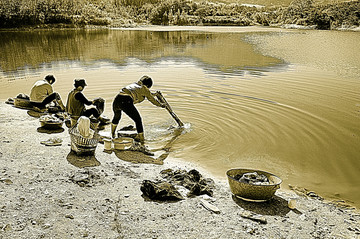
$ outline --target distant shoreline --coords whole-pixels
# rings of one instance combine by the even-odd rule
[[[360,31],[360,15],[358,11],[360,5],[360,1],[352,1],[323,4],[319,4],[309,0],[295,0],[288,6],[265,6],[235,3],[216,3],[208,1],[199,2],[186,0],[162,1],[155,0],[139,1],[114,1],[106,0],[99,2],[87,1],[83,2],[73,1],[69,2],[57,0],[51,2],[35,2],[27,0],[16,2],[6,1],[0,2],[0,29],[23,29],[30,30],[34,29],[81,28],[131,28],[145,26],[239,26],[257,26],[276,27],[290,29],[348,30]]]

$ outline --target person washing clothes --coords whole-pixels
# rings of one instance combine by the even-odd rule
[[[121,118],[122,110],[135,122],[137,133],[135,140],[140,141],[142,144],[144,141],[144,132],[143,128],[142,119],[135,105],[143,101],[147,98],[150,102],[156,106],[160,107],[165,108],[165,104],[161,103],[154,98],[155,93],[151,93],[149,89],[152,87],[153,83],[152,79],[148,76],[144,75],[146,76],[142,76],[138,82],[131,84],[121,89],[119,93],[116,95],[112,105],[114,114],[111,125],[111,134],[114,139],[115,137],[115,132]]]
[[[64,111],[65,107],[61,99],[60,95],[56,92],[54,92],[52,86],[56,80],[54,76],[52,75],[48,75],[42,80],[40,80],[35,83],[31,89],[30,97],[30,101],[31,105],[35,107],[37,111],[43,111],[46,107],[46,105],[54,101],[55,102],[59,105],[62,111]]]
[[[98,112],[97,108],[92,108],[86,109],[85,105],[93,105],[95,101],[90,101],[86,98],[82,92],[87,85],[85,81],[85,79],[75,79],[74,82],[74,88],[68,95],[66,107],[66,111],[70,115],[71,119],[71,126],[73,126],[79,117],[83,116],[89,117],[94,116],[97,120],[102,112]]]

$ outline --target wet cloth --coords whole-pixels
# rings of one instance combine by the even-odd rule
[[[165,169],[167,170],[162,170],[161,173],[162,177],[166,179],[171,183],[182,186],[188,189],[189,190],[188,197],[203,195],[205,194],[212,197],[213,195],[213,191],[215,187],[215,185],[214,181],[210,178],[205,178],[195,169],[193,169],[188,172],[185,170],[179,170]]]
[[[141,185],[140,189],[146,197],[147,197],[153,200],[170,201],[174,201],[181,200],[185,199],[183,197],[176,189],[172,184],[163,181],[155,182],[148,180],[144,180]]]
[[[239,179],[239,176],[238,176],[234,178],[240,181],[240,182],[247,183],[255,185],[268,185],[270,184],[268,179],[265,175],[261,174],[259,174],[256,172],[249,172],[251,173],[247,173],[243,174]]]
[[[90,119],[84,116],[81,116],[78,120],[77,128],[80,135],[85,138],[93,138],[94,134],[94,129],[93,131],[90,127]]]
[[[53,93],[53,89],[50,83],[44,79],[45,80],[40,80],[36,82],[33,86],[31,90],[30,96],[30,100],[36,102],[42,102],[45,98]]]
[[[94,104],[96,108],[99,113],[99,114],[103,114],[101,113],[104,112],[105,104],[105,100],[103,98],[99,97],[97,99],[96,97],[93,101],[93,106]]]

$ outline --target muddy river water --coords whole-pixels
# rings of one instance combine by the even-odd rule
[[[254,168],[274,173],[283,179],[282,187],[292,184],[310,189],[325,197],[336,199],[345,199],[360,207],[360,149],[360,32],[265,29],[260,31],[256,28],[205,28],[164,28],[96,30],[52,30],[0,32],[0,99],[4,101],[21,93],[29,94],[33,83],[51,72],[58,79],[53,88],[65,99],[72,87],[74,78],[85,78],[88,85],[83,92],[88,98],[103,97],[106,101],[105,115],[112,119],[111,103],[114,97],[122,87],[135,81],[146,73],[154,79],[153,90],[160,90],[181,120],[185,123],[186,129],[180,133],[169,129],[175,122],[165,110],[144,102],[138,105],[144,123],[147,142],[153,147],[168,143],[171,157],[196,163],[218,176],[223,178],[229,168]],[[124,116],[120,125],[125,126],[133,122]]]

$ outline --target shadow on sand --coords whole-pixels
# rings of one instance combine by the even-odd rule
[[[37,130],[37,132],[41,133],[45,133],[50,134],[60,133],[64,132],[65,129],[63,128],[52,129],[48,129],[43,127],[38,127]]]
[[[95,155],[78,155],[73,151],[71,150],[69,154],[67,156],[67,161],[74,166],[80,168],[89,167],[93,167],[101,165],[101,164],[95,157]]]
[[[298,214],[302,214],[301,212],[296,209],[293,209],[293,210],[288,207],[288,203],[287,200],[275,195],[273,198],[265,202],[256,202],[246,201],[239,198],[232,194],[232,198],[235,203],[242,208],[246,210],[260,215],[279,216],[286,216],[291,210],[293,211]]]

